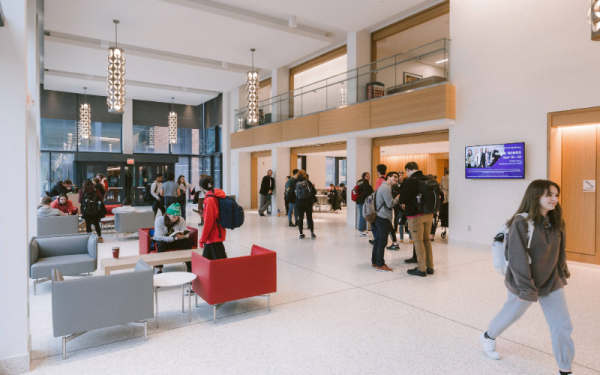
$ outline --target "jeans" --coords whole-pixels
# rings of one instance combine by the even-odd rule
[[[363,206],[362,204],[358,204],[356,205],[358,212],[359,210],[359,218],[358,229],[361,233],[362,232],[366,231],[366,222],[363,215]]]
[[[288,221],[292,222],[292,211],[295,219],[295,221],[297,224],[299,219],[298,210],[296,206],[296,203],[289,202],[288,219]]]
[[[100,218],[96,215],[97,216],[88,217],[84,217],[85,222],[86,226],[86,232],[88,233],[92,233],[91,225],[93,224],[97,234],[98,234],[98,237],[102,237],[101,232]]]
[[[372,264],[374,264],[378,267],[385,265],[384,257],[384,253],[387,242],[387,238],[389,233],[392,229],[392,224],[388,219],[382,218],[378,216],[375,221],[375,222],[371,224],[373,231],[377,234],[374,240],[373,248],[372,253]]]
[[[258,210],[260,214],[265,214],[263,213],[267,210],[271,203],[271,195],[262,195],[261,193],[260,198],[260,206],[259,210]]]

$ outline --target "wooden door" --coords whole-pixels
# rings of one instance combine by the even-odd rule
[[[596,229],[598,220],[596,215],[597,207],[597,192],[584,192],[584,180],[597,180],[597,144],[599,139],[596,126],[582,126],[578,127],[562,128],[562,186],[561,199],[566,225],[566,236],[567,240],[566,249],[569,255],[569,259],[593,263],[597,261]]]

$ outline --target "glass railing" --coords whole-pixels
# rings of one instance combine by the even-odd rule
[[[247,122],[246,117],[247,108],[243,107],[234,111],[235,125],[235,131],[250,129],[254,127],[342,107],[381,97],[441,83],[449,80],[449,39],[442,39],[423,45],[317,82],[298,88],[286,93],[259,101],[259,125],[250,126]]]

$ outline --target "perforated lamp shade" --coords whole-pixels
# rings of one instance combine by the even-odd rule
[[[125,104],[125,64],[124,51],[120,48],[115,47],[113,48],[109,48],[108,61],[108,75],[107,79],[108,85],[107,91],[108,97],[107,96],[108,111],[111,113],[123,113]]]
[[[258,125],[259,111],[258,104],[259,94],[259,75],[257,71],[249,71],[247,77],[247,125]]]

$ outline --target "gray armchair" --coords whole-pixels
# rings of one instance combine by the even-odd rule
[[[154,269],[140,259],[135,268],[135,272],[131,272],[112,275],[64,280],[60,271],[52,269],[52,316],[54,337],[70,335],[62,338],[63,359],[66,359],[66,343],[88,331],[118,325],[140,325],[144,327],[144,339],[147,340],[147,324],[145,320],[154,318],[154,292],[153,279]]]
[[[121,213],[116,213],[114,216],[114,222],[115,230],[118,234],[131,233],[136,233],[142,228],[150,228],[154,227],[155,215],[153,211],[149,211],[145,212]]]
[[[72,276],[84,273],[94,272],[97,268],[97,252],[98,244],[97,237],[93,234],[88,233],[84,234],[77,234],[54,236],[40,236],[32,238],[29,245],[29,258],[30,278],[34,280],[34,296],[36,293],[36,284],[50,280],[52,273],[52,269],[56,269],[66,276]]]
[[[67,234],[77,234],[79,229],[79,215],[70,215],[68,216],[61,216],[39,217],[37,218],[38,228],[38,236],[60,235]]]

